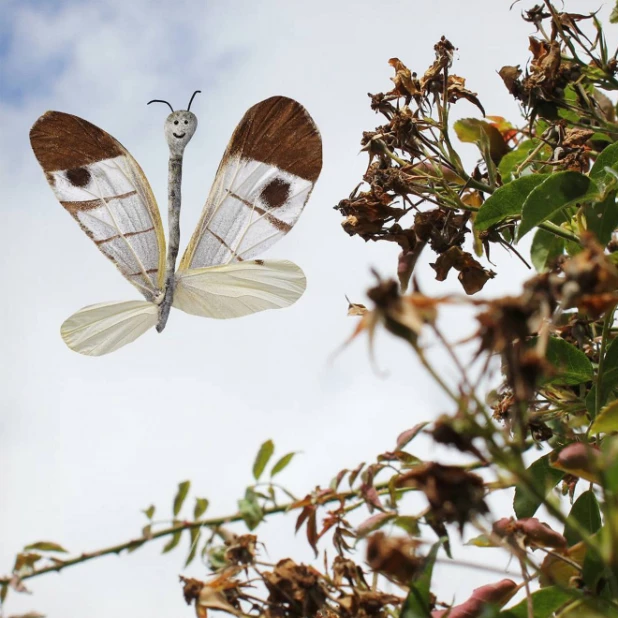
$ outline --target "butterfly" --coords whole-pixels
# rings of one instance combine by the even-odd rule
[[[322,145],[319,131],[306,109],[297,101],[281,96],[271,97],[251,107],[241,119],[228,144],[196,228],[177,267],[183,150],[197,129],[197,118],[190,110],[195,92],[186,110],[174,110],[167,101],[153,100],[170,106],[164,129],[170,152],[168,194],[169,236],[167,245],[157,204],[146,176],[133,156],[112,136],[84,119],[57,111],[47,111],[31,127],[30,140],[35,155],[57,199],[101,251],[141,293],[145,299],[89,305],[70,316],[61,326],[61,336],[70,349],[94,357],[115,351],[155,327],[162,332],[172,306],[190,314],[213,318],[235,318],[268,309],[288,307],[301,297],[307,285],[303,271],[295,264],[286,260],[256,258],[292,229],[299,217],[322,170]]]

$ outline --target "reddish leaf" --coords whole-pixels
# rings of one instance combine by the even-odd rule
[[[396,450],[401,450],[418,435],[423,428],[429,423],[424,422],[416,425],[410,429],[403,432],[398,436],[396,446]]]
[[[315,512],[316,508],[314,505],[305,506],[299,515],[296,522],[295,531],[296,533],[300,529],[305,521],[311,514]]]
[[[351,489],[356,479],[361,471],[365,465],[364,461],[356,468],[350,472],[349,478],[348,481]]]
[[[380,528],[388,522],[394,519],[398,515],[393,512],[382,512],[368,518],[357,527],[357,535],[361,538],[374,531]]]
[[[317,546],[318,537],[317,528],[317,517],[315,509],[310,515],[307,521],[306,533],[308,542],[313,549],[317,558],[318,553]]]

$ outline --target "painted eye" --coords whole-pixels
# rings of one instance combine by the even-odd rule
[[[184,124],[185,123],[186,126],[188,124],[188,120],[185,120]]]
[[[173,124],[178,125],[179,123],[179,121],[177,120],[173,122],[175,123]]]

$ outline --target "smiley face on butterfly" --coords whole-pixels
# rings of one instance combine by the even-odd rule
[[[173,306],[189,314],[222,319],[242,316],[267,309],[288,307],[303,294],[307,282],[301,269],[287,260],[255,259],[292,229],[304,208],[323,165],[320,133],[305,108],[293,99],[277,96],[261,101],[247,111],[234,132],[224,154],[199,221],[173,278]],[[30,132],[32,148],[57,199],[102,252],[142,294],[146,300],[98,304],[86,307],[67,319],[60,331],[69,348],[86,355],[104,355],[126,345],[157,324],[166,287],[165,266],[166,241],[158,208],[146,176],[130,153],[109,134],[81,118],[60,112],[47,112],[36,121]],[[197,127],[197,117],[188,110],[172,111],[165,121],[165,134],[172,157],[180,157]]]
[[[165,136],[168,144],[172,152],[182,152],[195,133],[198,124],[197,117],[192,112],[184,110],[173,111],[167,118],[164,127]]]

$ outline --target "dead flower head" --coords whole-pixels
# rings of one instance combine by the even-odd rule
[[[333,585],[338,589],[343,583],[345,579],[349,585],[356,588],[369,588],[364,578],[363,570],[353,560],[337,555],[334,560],[332,565],[333,575]]]
[[[256,535],[246,534],[240,536],[236,536],[231,540],[226,542],[227,548],[225,552],[225,558],[228,563],[236,565],[240,564],[245,565],[250,564],[255,560],[257,539]]]
[[[382,532],[377,532],[368,538],[366,557],[370,568],[401,584],[406,585],[424,568],[425,558],[416,554],[420,543],[415,539],[407,537],[388,537]]]
[[[282,604],[288,610],[287,615],[302,618],[313,616],[324,606],[326,599],[327,586],[323,576],[313,567],[301,564],[297,564],[292,560],[288,558],[278,562],[274,570],[263,574],[264,582],[269,592],[269,602],[276,604]]]
[[[355,330],[344,345],[349,343],[363,332],[367,330],[371,349],[376,328],[379,324],[383,324],[387,330],[393,334],[406,340],[416,347],[420,335],[424,325],[429,324],[434,324],[437,318],[437,306],[447,300],[443,298],[431,298],[417,292],[402,296],[399,291],[399,286],[397,282],[391,279],[385,281],[379,280],[378,284],[366,293],[374,303],[374,309],[364,312]]]
[[[464,525],[474,515],[487,513],[489,509],[484,500],[484,482],[481,477],[456,466],[448,466],[433,462],[428,462],[414,468],[400,476],[397,482],[398,487],[416,487],[425,493],[430,505],[433,517],[448,523],[458,523],[461,532]]]
[[[401,605],[402,599],[394,595],[385,593],[375,590],[357,590],[352,594],[344,594],[338,599],[338,603],[344,616],[348,616],[356,618],[383,618],[392,614],[387,608],[388,605],[395,606]]]
[[[558,294],[560,295],[563,308],[577,307],[580,311],[584,311],[594,318],[598,317],[618,302],[618,270],[598,243],[593,234],[587,233],[580,236],[585,249],[562,263],[563,279],[556,275],[554,279]]]
[[[196,618],[207,618],[208,608],[222,611],[235,616],[242,615],[240,604],[243,594],[241,588],[244,584],[234,577],[239,571],[239,567],[229,567],[216,577],[207,582],[191,578],[180,577],[180,581],[184,584],[183,589],[184,598],[188,605],[195,601]]]

